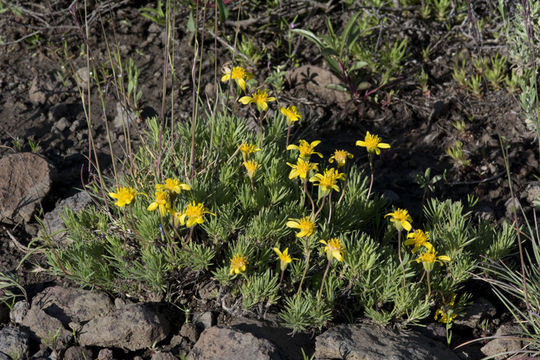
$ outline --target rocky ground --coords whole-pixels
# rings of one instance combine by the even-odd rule
[[[84,35],[82,4],[56,1],[49,5],[28,3],[16,6],[19,11],[0,13],[0,181],[0,271],[15,275],[26,291],[29,302],[19,302],[11,309],[0,303],[0,359],[20,358],[111,359],[121,358],[160,359],[176,358],[209,359],[302,359],[302,352],[317,359],[473,359],[522,346],[519,341],[480,341],[452,351],[445,346],[444,328],[435,322],[407,330],[385,329],[361,319],[353,324],[334,324],[324,331],[291,336],[272,319],[231,318],[219,308],[207,304],[197,313],[186,313],[164,303],[131,303],[128,299],[79,289],[38,269],[43,263],[40,252],[29,254],[28,244],[41,232],[36,216],[52,231],[62,230],[61,211],[66,206],[77,211],[92,201],[81,189],[97,174],[87,159],[97,160],[104,174],[110,174],[113,161],[121,163],[126,135],[122,119],[132,119],[129,126],[135,146],[148,116],[173,113],[179,122],[190,118],[191,108],[193,50],[187,24],[191,8],[179,6],[174,32],[175,74],[163,80],[163,53],[167,36],[162,26],[142,16],[140,9],[153,3],[122,1],[89,2],[89,36]],[[498,221],[509,217],[510,197],[498,135],[503,135],[508,148],[515,196],[527,212],[540,189],[537,179],[538,158],[535,134],[520,120],[518,96],[502,89],[485,88],[481,98],[471,96],[452,80],[454,54],[461,53],[471,62],[474,54],[493,55],[507,51],[502,39],[496,40],[487,30],[483,41],[475,40],[466,22],[449,30],[442,24],[421,21],[407,14],[415,9],[395,13],[386,30],[408,38],[410,55],[404,62],[402,72],[392,85],[397,93],[386,106],[368,103],[361,115],[344,94],[325,86],[340,82],[327,68],[317,48],[301,37],[294,37],[294,63],[286,59],[276,40],[287,40],[287,34],[261,12],[243,22],[227,20],[221,37],[205,30],[203,42],[209,49],[200,64],[205,96],[211,94],[215,58],[224,65],[232,56],[222,41],[239,26],[246,35],[257,35],[256,47],[264,49],[266,57],[253,67],[258,78],[263,80],[275,65],[285,64],[284,89],[281,95],[301,105],[305,120],[301,131],[323,139],[326,153],[340,147],[350,150],[355,140],[364,138],[365,130],[380,134],[394,149],[376,163],[377,180],[374,188],[397,206],[407,207],[414,214],[421,214],[422,192],[413,177],[431,167],[433,174],[447,174],[436,186],[436,197],[462,199],[472,193],[480,199],[475,214]],[[474,283],[474,302],[467,314],[455,322],[454,344],[484,336],[514,334],[517,330],[487,286]],[[293,10],[301,16],[295,26],[324,34],[325,15],[339,24],[348,12],[338,1],[312,8],[308,1],[283,4],[274,11],[281,17]],[[114,43],[123,59],[131,58],[140,70],[139,87],[143,97],[136,106],[118,93],[106,46]],[[94,90],[90,97],[91,108],[84,108],[80,92],[92,78],[87,59],[102,72],[103,99]],[[460,139],[470,162],[465,168],[452,161],[445,150]],[[429,74],[429,94],[418,88],[415,75],[422,66]],[[479,2],[475,14],[479,19],[490,15],[489,2]],[[174,96],[174,110],[168,105],[162,109],[163,85],[167,96]],[[429,59],[423,59],[420,52],[430,45]],[[465,120],[465,129],[452,125]],[[367,166],[367,157],[354,160]],[[114,146],[109,149],[107,128]],[[140,110],[140,117],[131,116],[134,109]],[[29,259],[18,266],[25,255]],[[84,113],[92,115],[90,123]]]

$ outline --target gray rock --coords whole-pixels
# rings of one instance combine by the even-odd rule
[[[508,219],[513,219],[514,217],[514,208],[515,208],[517,216],[520,216],[521,206],[519,199],[515,198],[510,198],[505,202],[505,206],[506,210],[505,215]]]
[[[63,360],[72,360],[93,359],[93,355],[91,350],[83,347],[77,346],[72,346],[65,351],[63,355]]]
[[[491,302],[484,298],[478,298],[469,308],[468,306],[466,313],[462,316],[460,316],[454,320],[455,325],[468,327],[473,329],[477,327],[484,318],[494,316],[496,313],[496,309]]]
[[[29,91],[28,97],[29,99],[34,105],[43,104],[45,103],[47,97],[45,91],[39,87],[39,78],[35,77],[32,81]]]
[[[89,86],[91,73],[88,67],[81,67],[75,72],[74,77],[76,82],[78,86],[84,90]]]
[[[51,165],[42,157],[32,153],[17,153],[3,157],[0,161],[0,222],[17,222],[21,220],[27,222],[31,220],[36,207],[50,190],[51,183],[52,169]]]
[[[117,129],[121,129],[124,127],[122,126],[127,126],[132,123],[137,119],[136,114],[132,112],[125,108],[122,104],[118,102],[116,106],[117,115],[113,121],[113,126]]]
[[[21,324],[27,312],[27,305],[26,301],[22,300],[15,303],[10,313],[10,319],[13,323],[20,324]]]
[[[70,122],[64,117],[62,117],[54,124],[54,128],[60,132],[62,132],[70,127]]]
[[[316,338],[315,358],[320,359],[333,359],[366,360],[458,360],[458,356],[442,344],[412,331],[400,331],[387,329],[376,324],[366,323],[351,325],[339,325],[330,329]]]
[[[157,352],[153,354],[152,355],[151,360],[178,360],[178,358],[172,354],[168,352]]]
[[[79,343],[83,346],[117,347],[133,351],[147,348],[167,337],[170,331],[170,327],[169,318],[153,304],[133,304],[117,310],[109,315],[94,319],[83,325],[79,338]]]
[[[27,313],[23,320],[22,324],[30,329],[32,335],[42,342],[45,343],[51,347],[57,349],[65,349],[72,339],[72,332],[66,329],[60,320],[49,315],[44,311],[37,307],[32,307]]]
[[[38,308],[44,310],[47,314],[60,320],[66,328],[70,322],[77,322],[82,323],[112,313],[115,308],[111,300],[105,293],[73,288],[65,288],[57,286],[46,288],[46,289],[34,297],[32,304],[32,308]]]
[[[89,205],[92,201],[90,195],[84,191],[81,192],[60,201],[56,206],[54,210],[45,214],[43,221],[45,227],[46,233],[41,229],[38,236],[42,237],[49,236],[50,239],[61,244],[58,245],[68,246],[69,240],[65,231],[65,226],[62,219],[65,215],[65,208],[69,209],[75,213],[78,213]]]
[[[101,349],[98,354],[97,360],[112,360],[114,359],[113,352],[111,349],[104,348],[106,349]]]
[[[193,321],[195,324],[203,329],[207,329],[217,324],[216,323],[215,314],[209,311],[206,311],[208,312],[194,314],[193,319]]]
[[[502,360],[510,358],[511,353],[519,353],[525,345],[524,342],[517,339],[522,336],[523,330],[519,325],[503,324],[497,330],[493,336],[500,337],[490,341],[486,345],[481,348],[482,353],[497,360]]]
[[[229,328],[211,327],[204,331],[190,353],[188,359],[195,360],[220,360],[243,359],[272,360],[278,360],[282,359],[277,349],[269,340],[257,338],[252,334]]]
[[[200,336],[201,332],[201,328],[194,323],[185,323],[180,330],[180,335],[186,338],[193,343],[197,342]]]
[[[10,356],[11,359],[22,359],[28,357],[29,345],[29,333],[23,329],[11,326],[8,326],[0,330],[0,354],[4,354]]]

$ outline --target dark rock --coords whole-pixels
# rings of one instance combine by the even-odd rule
[[[515,352],[516,354],[522,350],[525,342],[515,339],[522,336],[523,330],[519,325],[503,324],[497,330],[494,335],[496,338],[490,341],[484,346],[481,349],[482,353],[496,360],[503,360],[509,358],[510,353]]]
[[[37,307],[32,307],[27,313],[23,320],[22,324],[30,329],[32,335],[42,342],[46,343],[56,349],[64,349],[72,341],[72,332],[66,329],[63,325],[61,321],[49,315],[44,311]]]
[[[465,314],[455,319],[455,325],[460,326],[468,327],[472,329],[476,328],[480,323],[483,320],[487,317],[493,317],[496,313],[496,309],[491,302],[484,298],[478,298],[472,305],[468,307]]]
[[[151,346],[167,337],[170,331],[170,327],[169,318],[153,304],[134,304],[115,311],[109,315],[94,319],[85,324],[82,329],[79,338],[79,343],[84,346],[96,346],[107,347],[112,346],[121,348],[132,351],[144,349]]]
[[[65,246],[68,245],[67,235],[65,232],[65,226],[61,217],[65,216],[65,209],[69,209],[75,213],[79,212],[88,206],[91,202],[91,196],[86,192],[81,190],[81,192],[60,201],[56,206],[54,210],[45,214],[43,221],[47,234],[45,235],[41,229],[39,233],[40,237],[48,236],[53,240]]]
[[[57,286],[46,288],[46,289],[34,297],[32,304],[32,308],[38,308],[44,310],[47,314],[60,320],[66,328],[70,322],[77,322],[82,323],[109,314],[114,310],[114,306],[110,298],[104,293],[72,288],[65,288]]]
[[[27,222],[31,220],[36,207],[50,190],[52,171],[52,166],[42,157],[32,153],[18,153],[3,157],[0,161],[0,222],[17,222],[21,220]]]
[[[190,341],[194,343],[198,340],[202,330],[200,327],[193,323],[185,323],[182,327],[180,331],[180,335],[186,338]]]
[[[388,359],[399,360],[458,360],[458,356],[442,344],[412,331],[405,331],[391,330],[369,322],[355,325],[339,325],[330,329],[316,338],[315,358],[320,359],[339,359],[346,358],[350,360],[384,360]]]
[[[203,332],[198,341],[193,348],[188,358],[192,360],[219,360],[242,359],[273,360],[282,360],[276,347],[267,339],[259,339],[252,334],[229,328],[211,327]]]
[[[89,359],[93,359],[93,355],[91,350],[83,347],[77,346],[72,346],[65,351],[63,357],[64,360],[74,360]]]
[[[0,330],[0,354],[4,354],[10,357],[8,359],[23,359],[28,357],[29,345],[29,334],[26,330],[12,326],[8,326]]]
[[[152,355],[151,360],[178,360],[178,358],[172,354],[168,352],[157,352],[153,354]]]

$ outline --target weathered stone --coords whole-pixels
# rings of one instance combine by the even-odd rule
[[[39,78],[35,77],[32,81],[29,91],[28,95],[28,99],[34,104],[36,105],[45,103],[47,97],[45,91],[39,87]]]
[[[64,327],[61,321],[49,315],[44,311],[37,307],[32,307],[27,313],[23,320],[22,324],[30,329],[32,334],[33,335],[43,342],[51,345],[58,349],[63,349],[72,341],[72,333]]]
[[[203,329],[206,329],[216,325],[216,319],[215,314],[210,311],[206,311],[208,312],[194,314],[193,319],[193,321],[195,324]]]
[[[36,307],[42,309],[49,315],[58,319],[67,327],[69,323],[74,321],[81,323],[109,314],[115,309],[112,301],[105,293],[73,288],[65,288],[57,286],[46,288],[46,289],[34,297],[32,304],[32,308]]]
[[[161,311],[154,304],[133,304],[117,310],[109,315],[94,319],[83,325],[79,338],[79,343],[83,346],[117,347],[133,351],[143,349],[151,346],[155,343],[164,339],[170,333],[170,325],[169,320],[165,312]]]
[[[180,331],[180,335],[186,338],[190,341],[194,343],[197,342],[198,339],[201,333],[201,328],[194,323],[185,323],[182,327]]]
[[[442,344],[412,331],[391,330],[372,323],[364,323],[356,325],[339,325],[330,329],[316,338],[315,358],[320,359],[341,359],[345,358],[349,360],[408,360],[412,359],[419,360],[458,360],[458,356]]]
[[[111,349],[104,348],[106,349],[101,349],[98,354],[97,360],[112,360],[114,359],[113,352]]]
[[[341,80],[330,71],[313,65],[303,65],[287,73],[285,78],[292,88],[304,92],[306,96],[324,99],[329,103],[336,103],[338,106],[343,107],[349,102],[350,96],[346,93],[328,87],[328,85],[337,85],[342,84]]]
[[[123,127],[133,123],[137,118],[136,114],[128,109],[125,108],[121,103],[117,103],[116,105],[116,109],[117,113],[115,118],[113,121],[113,126],[118,129],[122,129]]]
[[[31,220],[36,206],[50,190],[52,169],[48,162],[42,157],[32,153],[18,153],[3,157],[0,161],[0,222],[17,222],[21,220],[27,222]]]
[[[508,359],[510,354],[513,352],[518,353],[523,349],[525,343],[517,339],[522,336],[523,329],[519,325],[503,324],[496,330],[494,337],[499,337],[490,341],[484,346],[481,349],[482,353],[489,357],[492,357],[496,360]]]
[[[219,360],[242,359],[275,360],[282,360],[277,349],[269,340],[257,338],[252,334],[229,328],[211,327],[203,332],[198,341],[194,346],[188,358],[192,360]]]
[[[91,350],[83,347],[77,346],[72,346],[65,351],[63,355],[63,359],[66,360],[74,360],[89,359],[93,359],[93,355]]]
[[[65,232],[65,226],[61,217],[65,216],[65,209],[69,209],[75,213],[78,213],[91,203],[91,197],[87,192],[81,191],[74,195],[60,201],[56,206],[54,210],[45,214],[43,221],[47,234],[51,240],[61,243],[59,245],[64,246],[68,245],[69,241],[66,233]],[[39,235],[43,238],[45,235],[41,229]]]
[[[74,77],[77,84],[79,88],[80,88],[84,91],[88,86],[90,82],[90,70],[86,67],[81,67],[75,72]]]
[[[487,317],[493,317],[496,313],[496,309],[491,302],[484,298],[478,298],[472,305],[468,307],[464,315],[459,317],[454,320],[455,325],[467,327],[474,329],[479,325],[481,321]]]
[[[28,354],[29,346],[29,333],[23,329],[11,326],[8,326],[0,330],[0,354],[4,354],[10,356],[11,359],[22,359],[27,358]]]
[[[153,354],[152,355],[151,360],[178,360],[178,358],[172,354],[168,352],[157,352]]]
[[[10,319],[13,323],[20,324],[21,324],[27,312],[27,302],[23,300],[16,302],[12,309],[10,313]]]

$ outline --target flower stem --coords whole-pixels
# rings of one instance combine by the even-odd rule
[[[316,219],[319,214],[322,210],[325,204],[325,202],[326,196],[324,196],[320,207],[317,211],[314,216],[314,219]]]
[[[307,186],[307,177],[304,181],[304,192],[308,197],[310,200],[312,207],[312,214],[314,217],[315,211],[315,204],[313,200],[313,199],[308,191]]]
[[[322,280],[321,285],[318,296],[318,300],[320,301],[321,299],[324,286],[326,277],[327,275],[331,264],[331,260],[328,260],[328,262],[324,273],[323,276]]]
[[[430,298],[431,293],[430,276],[430,272],[427,272],[426,281],[427,279],[428,292],[426,301],[427,300]]]
[[[332,192],[330,192],[329,197],[329,212],[328,217],[327,224],[330,224],[331,219],[332,215],[332,202],[331,195],[332,197]]]
[[[369,198],[371,193],[374,180],[374,169],[373,165],[372,156],[371,154],[368,154],[370,169],[370,183],[366,199],[367,201]]]
[[[402,278],[403,286],[404,290],[406,285],[405,282],[405,271],[401,254],[401,231],[402,230],[398,231],[398,257],[402,271],[403,276]]]
[[[299,295],[301,291],[303,283],[309,267],[310,254],[309,247],[309,238],[305,236],[304,251],[305,259],[306,263],[299,286],[297,291],[297,295]]]
[[[289,144],[289,141],[291,129],[291,125],[288,125],[286,140],[286,148]]]

